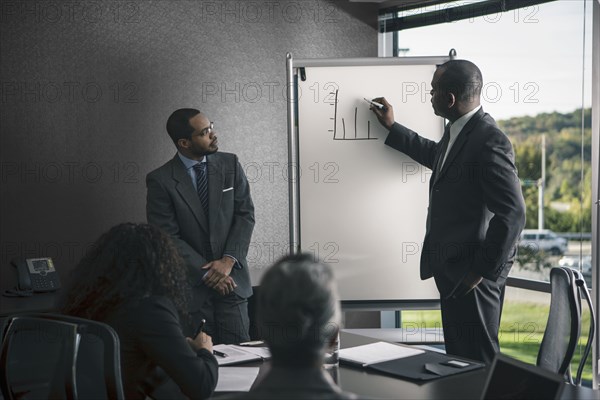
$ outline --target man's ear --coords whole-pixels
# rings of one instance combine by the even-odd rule
[[[189,140],[184,138],[177,140],[177,146],[178,148],[182,148],[187,149],[189,146]]]
[[[450,92],[449,91],[447,95],[448,109],[454,108],[452,107],[456,106],[456,101],[457,99],[454,93]]]

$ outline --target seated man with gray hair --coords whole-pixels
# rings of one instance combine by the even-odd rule
[[[356,395],[344,392],[335,384],[323,366],[325,353],[337,339],[339,330],[341,312],[339,300],[332,270],[328,265],[314,260],[312,256],[307,254],[287,256],[281,259],[267,271],[263,277],[258,295],[257,310],[260,333],[268,345],[272,354],[271,368],[263,377],[258,379],[253,388],[240,398],[249,399],[356,399]]]

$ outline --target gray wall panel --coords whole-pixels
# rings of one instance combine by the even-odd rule
[[[145,174],[173,157],[175,150],[164,128],[167,116],[176,108],[190,106],[202,109],[216,124],[221,150],[237,153],[248,174],[256,207],[256,226],[250,257],[253,278],[256,284],[261,270],[285,250],[288,242],[287,147],[285,83],[285,55],[288,51],[301,58],[369,57],[377,55],[377,33],[370,23],[377,17],[375,8],[369,5],[351,6],[324,1],[224,2],[187,1],[0,1],[0,103],[0,134],[1,182],[0,193],[1,289],[14,286],[14,273],[8,263],[13,256],[53,256],[64,279],[90,243],[109,227],[122,221],[145,221]]]

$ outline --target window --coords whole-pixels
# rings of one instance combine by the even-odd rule
[[[430,56],[447,54],[453,47],[457,52],[457,57],[475,62],[482,70],[484,81],[482,100],[484,110],[493,116],[512,142],[527,207],[527,231],[522,233],[517,261],[511,271],[511,277],[548,282],[551,267],[564,265],[580,270],[587,282],[591,286],[592,155],[591,134],[592,4],[580,0],[558,1],[487,16],[394,32],[397,55],[402,56]],[[534,364],[549,311],[549,294],[507,286],[500,330],[501,348],[503,352]],[[402,325],[434,328],[442,326],[439,311],[404,311],[402,317]],[[586,344],[589,322],[588,311],[585,306],[581,343]],[[591,356],[583,379],[592,380]],[[577,353],[573,365],[580,359]],[[442,8],[448,5],[432,6]]]
[[[513,143],[517,166],[527,207],[527,232],[520,241],[535,242],[540,252],[520,251],[517,261],[511,272],[511,276],[544,281],[548,281],[550,267],[558,265],[562,256],[582,258],[591,255],[591,91],[582,89],[591,87],[591,5],[586,8],[586,31],[585,52],[583,47],[584,29],[584,0],[570,0],[552,2],[460,21],[404,30],[395,33],[400,55],[406,56],[427,56],[447,54],[452,47],[456,50],[458,58],[468,59],[476,63],[482,71],[484,79],[482,102],[484,110],[494,117]],[[420,10],[407,11],[404,15],[449,8],[446,3]],[[461,1],[459,5],[474,3]]]

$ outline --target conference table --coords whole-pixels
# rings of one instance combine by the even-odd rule
[[[401,379],[366,369],[347,365],[341,363],[339,367],[333,370],[332,374],[341,388],[345,391],[355,393],[364,398],[399,399],[480,399],[485,383],[487,375],[487,369],[480,369],[424,382]],[[574,387],[566,384],[561,399],[579,399],[583,400],[592,399],[596,400],[600,399],[600,392],[584,387]],[[340,338],[340,348],[345,348],[377,342],[379,339],[341,331]],[[244,365],[256,367],[260,365],[258,362]],[[223,393],[216,393],[217,398]]]
[[[355,393],[365,398],[402,399],[480,399],[485,383],[487,375],[487,369],[480,369],[425,382],[413,381],[386,375],[370,370],[341,363],[339,367],[331,371],[339,386],[345,391]],[[57,297],[55,293],[39,294],[29,299],[17,298],[2,298],[0,302],[0,317],[16,313],[33,312],[46,312],[55,308]],[[595,391],[590,388],[565,385],[561,399],[600,400],[600,391]],[[340,348],[345,348],[377,342],[381,339],[343,331],[340,334]],[[250,367],[259,367],[266,363],[250,363],[242,365]],[[215,393],[216,398],[226,393]]]

